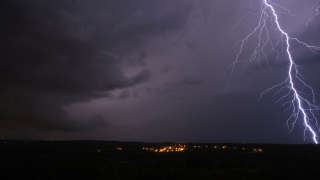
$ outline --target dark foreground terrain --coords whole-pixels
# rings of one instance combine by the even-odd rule
[[[305,179],[309,177],[317,180],[320,175],[320,147],[312,145],[269,145],[225,144],[157,144],[130,143],[88,141],[51,142],[9,141],[0,141],[0,179],[39,179],[43,180],[48,179],[89,179],[91,180],[100,179],[192,179],[294,179],[301,178]]]

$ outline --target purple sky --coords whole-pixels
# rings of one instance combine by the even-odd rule
[[[1,19],[4,24],[0,30],[4,40],[0,43],[3,50],[1,68],[0,136],[5,138],[48,139],[88,139],[146,141],[248,142],[267,143],[303,143],[303,129],[300,122],[292,133],[287,130],[286,121],[288,114],[280,104],[276,104],[277,96],[270,94],[259,102],[258,97],[263,90],[285,79],[287,65],[284,57],[276,59],[274,54],[270,54],[269,64],[262,60],[251,64],[246,63],[239,65],[230,79],[230,68],[239,47],[239,42],[256,24],[260,6],[260,2],[256,0],[163,0],[159,1],[141,0],[104,0],[90,1],[83,0],[65,1],[33,0],[5,0],[1,8]],[[280,5],[287,8],[291,13],[281,13],[281,23],[290,34],[311,43],[320,42],[319,29],[320,17],[314,16],[313,7],[317,4],[317,0],[291,0],[285,1],[273,0]],[[294,55],[301,68],[306,81],[320,93],[318,56],[298,48]],[[271,33],[274,41],[279,39],[278,33]],[[249,49],[254,46],[253,41],[248,43]]]

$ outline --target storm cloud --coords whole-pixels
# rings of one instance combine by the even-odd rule
[[[181,7],[177,10],[171,5],[176,3],[139,1],[132,2],[124,1],[97,1],[93,2],[83,1],[40,1],[36,0],[28,1],[12,0],[1,2],[1,18],[2,24],[1,33],[2,37],[1,47],[2,51],[0,68],[1,74],[1,128],[19,129],[28,128],[45,128],[49,130],[67,130],[75,128],[89,128],[93,123],[84,124],[80,127],[76,121],[69,119],[63,107],[69,104],[107,96],[110,91],[135,86],[149,80],[152,75],[149,70],[143,69],[129,77],[124,74],[124,64],[132,60],[125,57],[115,57],[114,53],[125,56],[128,52],[135,50],[149,36],[158,35],[164,31],[173,31],[183,26],[189,10],[187,5]]]
[[[259,61],[249,64],[244,56],[243,63],[237,66],[232,77],[230,77],[230,68],[239,47],[239,41],[257,24],[257,14],[261,4],[254,0],[236,2],[232,0],[153,0],[99,0],[91,1],[83,0],[61,1],[39,0],[5,0],[0,3],[1,32],[0,99],[0,135],[7,138],[62,139],[93,139],[149,141],[252,142],[291,143],[303,142],[302,133],[304,128],[300,125],[289,135],[286,123],[288,114],[280,104],[275,103],[280,96],[269,94],[259,102],[258,97],[263,90],[286,79],[287,64],[284,56],[277,57],[273,52],[268,53],[269,61]],[[320,42],[318,17],[311,10],[317,0],[308,2],[292,1],[281,4],[291,10],[295,17],[285,13],[280,16],[284,26],[294,36],[312,43]],[[294,55],[308,83],[318,90],[320,86],[319,80],[316,76],[319,72],[319,55],[310,53],[295,44],[296,51]],[[250,42],[248,48],[254,47],[254,43]]]

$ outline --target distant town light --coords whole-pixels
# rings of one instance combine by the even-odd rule
[[[116,150],[121,151],[124,149],[121,147],[116,147]]]

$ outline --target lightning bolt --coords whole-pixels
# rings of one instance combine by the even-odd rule
[[[294,42],[308,49],[313,52],[320,51],[320,47],[309,44],[289,35],[289,33],[285,31],[280,22],[279,17],[279,12],[275,9],[280,9],[285,10],[288,14],[288,10],[278,5],[275,5],[268,0],[262,0],[261,12],[257,26],[241,41],[240,49],[237,54],[233,64],[232,73],[236,64],[240,62],[241,55],[244,53],[245,46],[250,39],[255,35],[257,35],[257,45],[254,49],[249,59],[249,63],[259,58],[263,58],[267,59],[267,56],[265,52],[265,49],[269,43],[272,49],[278,52],[276,47],[271,40],[268,25],[268,21],[271,21],[284,40],[285,53],[289,63],[287,79],[281,83],[274,86],[264,91],[261,95],[262,96],[276,88],[280,87],[289,89],[288,94],[280,98],[279,101],[280,101],[289,97],[290,101],[283,104],[285,105],[289,104],[289,107],[292,111],[292,115],[287,119],[288,128],[292,130],[299,119],[301,119],[305,128],[304,135],[306,140],[306,133],[310,134],[313,143],[318,144],[318,123],[315,111],[319,111],[319,107],[315,105],[315,93],[311,86],[304,81],[294,60],[292,53],[292,43]],[[303,89],[308,89],[312,95],[312,101],[308,100],[303,94],[302,90],[298,89],[298,84],[302,85]]]

